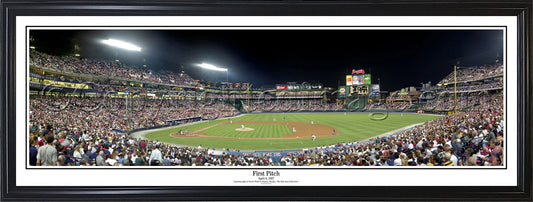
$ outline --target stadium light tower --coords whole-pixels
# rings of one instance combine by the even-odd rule
[[[229,70],[227,68],[223,68],[217,67],[214,65],[206,63],[200,63],[202,64],[197,64],[197,66],[198,66],[205,69],[216,71],[221,71],[226,72],[226,85],[228,86],[229,79],[228,74]],[[228,90],[228,94],[227,92],[228,98],[229,100],[229,88]]]
[[[202,64],[198,64],[198,66],[203,68],[206,69],[217,71],[223,71],[227,72],[229,70],[226,68],[220,68],[215,66],[211,64],[205,63],[200,63]]]
[[[105,40],[102,40],[102,44],[103,43],[107,45],[117,47],[123,49],[130,50],[134,51],[141,52],[141,48],[138,46],[131,43],[114,39],[109,39]]]
[[[141,52],[142,48],[138,46],[131,43],[119,40],[113,39],[108,39],[106,40],[102,40],[101,43],[111,46],[123,49],[132,51]],[[126,113],[129,113],[128,106],[128,97],[133,95],[129,92],[125,92],[126,108]],[[114,60],[118,62],[120,61],[116,58],[115,57],[116,60]]]
[[[205,69],[217,71],[222,71],[226,72],[226,77],[227,75],[226,82],[228,82],[228,72],[229,72],[227,68],[223,68],[217,67],[214,65],[206,63],[202,63],[197,65],[198,66]]]

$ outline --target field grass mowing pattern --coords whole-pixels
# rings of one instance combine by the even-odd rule
[[[287,125],[275,124],[245,124],[245,128],[253,128],[253,131],[236,131],[235,129],[241,128],[241,124],[223,124],[201,131],[202,132],[209,136],[233,137],[240,138],[282,138],[283,135],[292,133],[291,129]]]
[[[273,121],[274,119],[282,123],[285,116],[285,121],[304,122],[328,125],[337,129],[337,136],[318,138],[313,143],[312,139],[301,139],[300,141],[288,140],[245,140],[231,139],[209,138],[197,137],[199,138],[178,138],[170,137],[169,134],[181,130],[185,130],[184,126],[176,128],[154,132],[147,135],[147,138],[177,144],[217,148],[223,148],[247,150],[268,150],[291,149],[322,146],[346,142],[358,141],[369,138],[410,125],[440,118],[440,116],[435,116],[415,114],[410,114],[390,113],[387,119],[379,121],[371,120],[368,113],[345,113],[279,113],[249,114],[231,119],[235,121]],[[209,135],[228,136],[239,134],[230,128],[226,129],[216,129],[221,126],[217,126],[212,128],[204,130],[203,132],[208,131]],[[285,129],[280,130],[275,128],[264,127],[265,133],[261,132],[260,137],[278,137],[284,133]],[[224,119],[186,126],[189,131],[200,129],[217,123],[221,121],[226,121],[229,119]]]

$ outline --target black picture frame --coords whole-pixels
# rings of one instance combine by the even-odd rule
[[[2,31],[1,35],[3,47],[1,61],[2,67],[0,76],[1,108],[0,164],[1,172],[1,200],[129,200],[280,200],[467,200],[489,200],[506,201],[511,200],[532,201],[532,171],[531,151],[533,131],[531,129],[533,112],[531,105],[533,84],[531,80],[533,68],[530,61],[533,56],[531,52],[532,14],[532,0],[503,1],[479,0],[465,2],[448,0],[432,1],[400,1],[388,0],[366,1],[235,1],[161,1],[146,3],[139,1],[57,1],[50,3],[43,1],[19,0],[1,1]],[[15,129],[15,99],[15,25],[17,16],[121,16],[123,15],[154,16],[517,16],[518,23],[518,103],[511,103],[518,105],[518,173],[517,186],[486,187],[446,186],[387,187],[303,186],[276,186],[254,187],[239,186],[213,187],[129,187],[63,187],[15,186]]]

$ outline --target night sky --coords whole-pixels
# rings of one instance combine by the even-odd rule
[[[31,43],[39,51],[54,55],[73,55],[77,43],[81,57],[113,60],[118,59],[124,63],[139,65],[145,64],[154,71],[163,70],[181,71],[181,65],[184,71],[195,79],[214,81],[226,81],[226,73],[203,70],[195,65],[203,62],[229,69],[229,82],[251,82],[253,87],[272,86],[279,83],[294,82],[319,82],[328,87],[335,87],[345,85],[345,75],[351,73],[351,69],[363,69],[372,75],[372,83],[377,83],[379,77],[382,90],[393,91],[409,86],[417,86],[430,81],[435,84],[452,71],[454,65],[459,61],[461,66],[494,64],[496,59],[502,59],[503,47],[503,32],[496,30],[363,30],[176,30],[172,31],[126,30],[97,30],[60,31],[56,30],[34,30],[29,33],[33,39]],[[109,38],[126,41],[142,47],[141,53],[110,47],[99,42]]]

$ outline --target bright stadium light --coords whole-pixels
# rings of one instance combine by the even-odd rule
[[[220,68],[210,64],[204,63],[200,64],[198,64],[198,66],[206,69],[217,71],[226,71],[227,73],[228,69],[226,68]]]
[[[141,48],[133,44],[126,42],[118,40],[112,39],[108,39],[106,40],[102,40],[102,43],[112,46],[124,49],[129,50],[140,52],[141,52]]]

